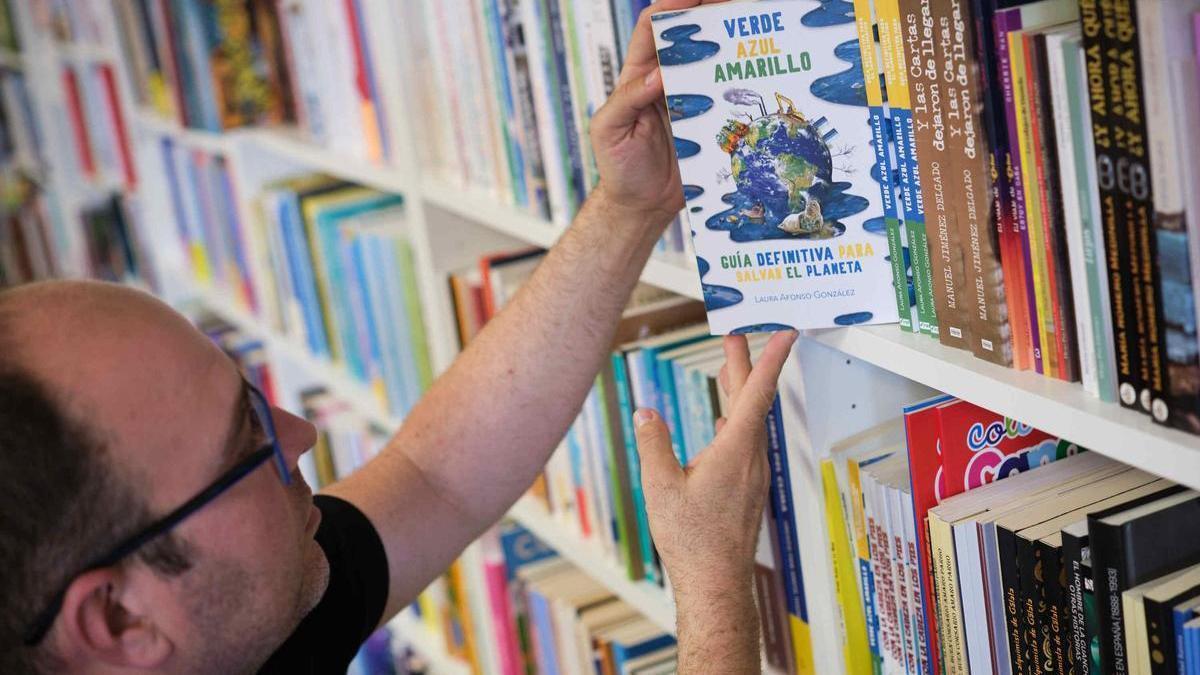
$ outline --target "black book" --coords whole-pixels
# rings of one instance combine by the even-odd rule
[[[1200,592],[1200,565],[1196,565],[1159,579],[1144,588],[1143,601],[1149,671],[1154,675],[1176,675],[1178,654],[1175,636],[1175,606],[1195,598]]]
[[[1124,143],[1118,144],[1118,137],[1123,137],[1118,111],[1123,110],[1124,98],[1121,88],[1119,64],[1115,63],[1110,51],[1116,48],[1117,23],[1112,1],[1079,0],[1083,47],[1087,72],[1102,75],[1089,78],[1089,97],[1101,209],[1100,222],[1104,230],[1105,256],[1107,264],[1120,403],[1127,408],[1148,410],[1149,396],[1144,409],[1139,397],[1146,385],[1143,352],[1141,292],[1137,284],[1138,242],[1132,239],[1120,206],[1122,195],[1118,188],[1117,165],[1128,160],[1124,155]]]
[[[1066,588],[1066,570],[1063,564],[1061,532],[1054,535],[1032,542],[1035,558],[1038,562],[1040,589],[1037,599],[1037,619],[1038,645],[1043,655],[1044,673],[1067,673],[1070,661],[1068,654],[1068,633],[1065,627],[1067,614],[1069,610]]]
[[[1139,322],[1141,342],[1138,349],[1144,380],[1139,402],[1160,424],[1168,421],[1169,407],[1165,400],[1167,364],[1163,316],[1163,303],[1160,284],[1150,159],[1141,57],[1138,39],[1137,0],[1114,0],[1115,29],[1109,52],[1119,64],[1119,85],[1122,92],[1121,105],[1111,108],[1118,115],[1114,123],[1121,130],[1115,137],[1117,142],[1116,187],[1120,198],[1117,215],[1127,230],[1129,242],[1137,244],[1134,253],[1134,295],[1136,318]]]
[[[1099,672],[1099,659],[1093,659],[1093,654],[1098,655],[1098,650],[1092,650],[1092,643],[1098,631],[1098,620],[1093,589],[1088,531],[1085,518],[1061,530],[1063,566],[1066,579],[1067,602],[1069,607],[1068,622],[1070,640],[1067,673],[1074,675],[1091,675]]]
[[[1122,593],[1130,588],[1200,561],[1200,525],[1200,494],[1191,490],[1184,490],[1145,504],[1134,506],[1110,515],[1102,513],[1088,515],[1088,527],[1093,567],[1092,571],[1099,609],[1100,647],[1101,662],[1105,675],[1124,675],[1129,672],[1122,601]]]
[[[1023,659],[1029,672],[1043,673],[1052,672],[1046,669],[1045,656],[1041,649],[1039,622],[1039,599],[1044,591],[1042,562],[1038,557],[1032,542],[1016,534],[1014,541],[1017,554],[1017,562],[1019,585],[1020,644],[1023,651]]]
[[[1025,673],[1027,668],[1026,650],[1024,644],[1024,627],[1019,558],[1016,548],[1016,537],[1014,532],[998,525],[996,529],[998,551],[1001,564],[1001,579],[1003,588],[1006,628],[1012,673]]]

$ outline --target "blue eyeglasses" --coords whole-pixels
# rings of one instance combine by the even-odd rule
[[[279,477],[285,486],[290,485],[292,479],[275,431],[270,405],[260,391],[246,381],[244,385],[251,410],[266,438],[262,447],[228,470],[200,492],[172,512],[129,537],[71,577],[45,610],[40,613],[25,634],[24,642],[27,647],[35,646],[43,640],[61,609],[70,580],[88,572],[113,566],[154,539],[170,531],[190,516],[214,500],[262,465],[273,459]]]

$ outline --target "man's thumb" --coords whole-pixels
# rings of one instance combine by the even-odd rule
[[[683,470],[673,450],[668,428],[660,416],[652,409],[639,409],[634,416],[634,425],[644,484],[648,482],[669,484],[683,477]]]

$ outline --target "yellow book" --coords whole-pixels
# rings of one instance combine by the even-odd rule
[[[855,556],[851,548],[844,508],[838,483],[835,462],[828,459],[821,462],[821,471],[826,521],[828,531],[836,595],[842,620],[842,647],[845,672],[851,675],[873,675],[873,664],[855,566]]]
[[[1057,353],[1054,345],[1052,308],[1045,256],[1041,209],[1037,181],[1036,159],[1032,139],[1032,105],[1028,93],[1028,66],[1025,59],[1024,32],[1015,31],[1008,34],[1014,106],[1017,130],[1026,219],[1026,226],[1035,297],[1037,330],[1040,343],[1040,355],[1043,365],[1043,374],[1052,377],[1058,377]]]

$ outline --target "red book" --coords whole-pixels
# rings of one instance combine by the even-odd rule
[[[945,498],[1054,461],[1079,451],[1073,445],[1029,426],[961,400],[957,400],[939,407],[941,426],[940,439],[945,485]]]
[[[96,170],[95,162],[85,121],[83,114],[77,76],[72,68],[63,68],[63,83],[78,156],[83,173],[89,177],[94,177]]]
[[[113,131],[121,162],[124,179],[128,187],[136,188],[136,173],[131,154],[129,137],[120,105],[113,72],[111,66],[107,65],[98,66],[104,88],[105,96],[105,101],[109,109],[110,117],[113,123]]]

